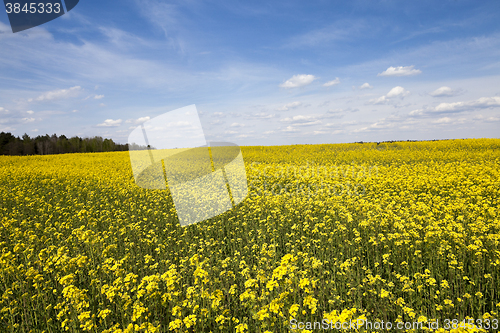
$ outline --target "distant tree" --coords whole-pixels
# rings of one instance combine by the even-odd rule
[[[22,136],[23,148],[23,155],[33,155],[35,154],[34,143],[32,139],[26,133]]]
[[[0,132],[0,155],[39,155],[84,152],[98,152],[121,151],[126,151],[129,149],[128,144],[120,144],[116,143],[111,139],[104,139],[100,136],[82,138],[75,136],[68,139],[65,135],[57,136],[57,134],[49,135],[40,135],[35,138],[31,138],[25,133],[21,138],[13,136],[11,133]]]
[[[1,132],[0,135],[0,154],[10,154],[9,150],[9,145],[10,143],[15,141],[15,137],[10,133]]]

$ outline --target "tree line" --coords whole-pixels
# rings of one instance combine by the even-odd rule
[[[64,135],[58,136],[54,133],[52,136],[46,135],[32,138],[26,134],[21,137],[16,137],[10,133],[0,132],[0,155],[42,155],[53,154],[74,153],[97,152],[126,151],[129,149],[128,144],[122,144],[116,143],[111,139],[104,139],[100,136],[96,136],[91,138],[81,138],[77,136],[68,138]]]

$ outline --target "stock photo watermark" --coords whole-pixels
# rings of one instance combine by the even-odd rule
[[[246,173],[241,151],[238,145],[227,142],[210,142],[206,140],[204,131],[195,105],[191,105],[164,113],[137,126],[130,134],[128,140],[130,161],[136,185],[144,189],[157,190],[169,190],[175,206],[180,225],[185,226],[205,220],[223,213],[232,209],[246,198],[248,193]]]
[[[48,0],[44,1],[22,0],[4,0],[5,9],[8,16],[12,31],[14,33],[22,31],[41,25],[57,18],[67,13],[71,10],[78,4],[79,0]]]
[[[351,320],[342,322],[339,321],[335,322],[324,318],[321,322],[315,321],[300,321],[291,318],[289,328],[292,330],[338,330],[336,331],[357,330],[361,329],[369,331],[376,330],[436,330],[443,329],[447,330],[468,329],[476,329],[497,330],[499,327],[499,319],[474,319],[470,318],[461,320],[455,319],[445,319],[441,321],[438,319],[424,322],[422,321],[407,322],[401,321],[396,322],[386,321],[372,321],[360,318],[360,319]]]

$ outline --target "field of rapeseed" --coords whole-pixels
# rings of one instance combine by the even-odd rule
[[[292,332],[290,322],[320,322],[325,318],[333,324],[358,319],[374,322],[438,322],[441,328],[447,322],[457,328],[467,318],[468,328],[451,331],[492,331],[500,315],[500,139],[401,143],[281,146],[277,147],[242,147],[251,194],[234,209],[209,220],[180,228],[171,196],[166,191],[141,189],[135,185],[127,152],[18,157],[0,156],[0,332]]]

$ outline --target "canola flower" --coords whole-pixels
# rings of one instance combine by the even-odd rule
[[[266,147],[242,147],[251,194],[234,209],[208,220],[186,227],[179,226],[172,199],[167,191],[142,189],[135,185],[126,152],[17,157],[0,155],[0,332],[289,332],[289,320],[342,322],[347,320],[441,322],[446,318],[475,319],[474,328],[456,328],[449,332],[486,332],[478,323],[499,318],[500,243],[500,140],[496,139],[473,140]],[[336,185],[361,184],[365,191],[331,191]]]

